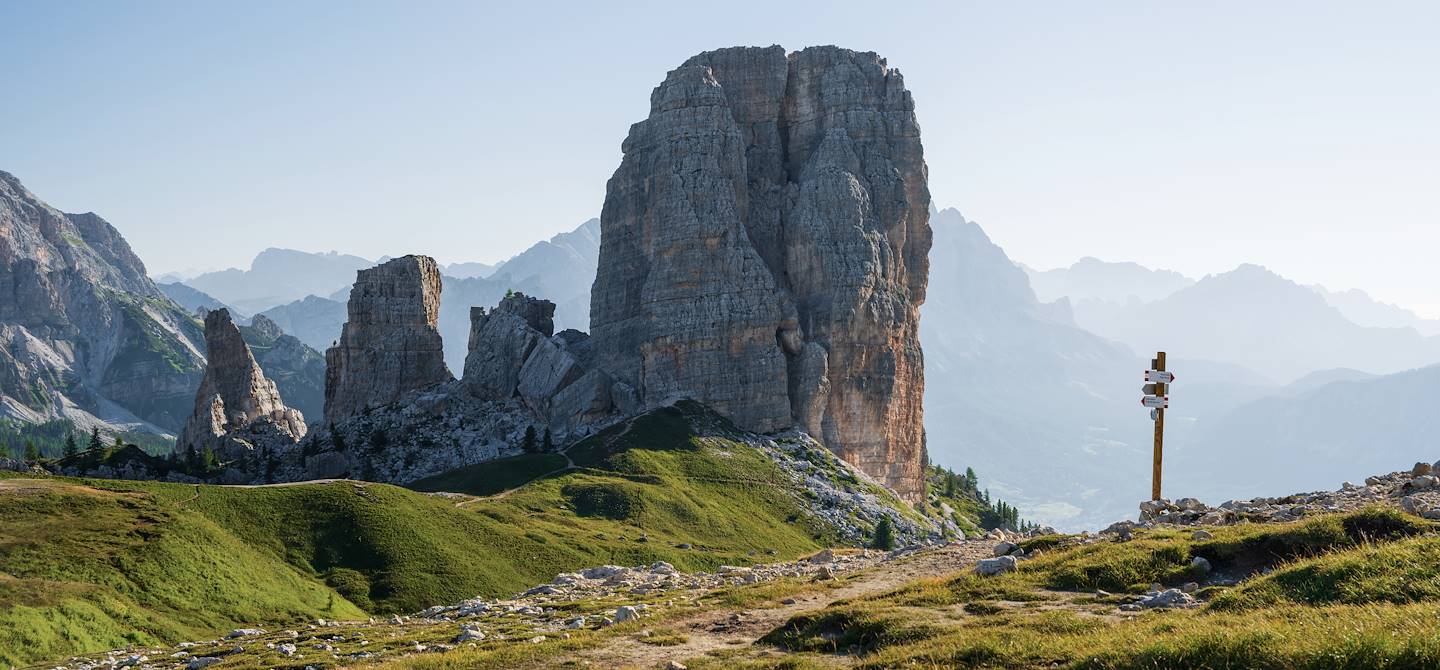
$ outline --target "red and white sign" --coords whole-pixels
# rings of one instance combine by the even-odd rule
[[[1147,395],[1141,399],[1142,406],[1153,409],[1168,408],[1168,396],[1159,396]]]
[[[1170,384],[1174,382],[1175,376],[1172,372],[1166,371],[1147,370],[1145,373],[1145,381],[1164,384]]]

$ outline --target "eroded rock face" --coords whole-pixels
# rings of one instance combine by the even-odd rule
[[[207,367],[195,399],[195,410],[176,442],[176,451],[214,449],[225,458],[237,458],[259,443],[269,446],[293,444],[306,435],[306,423],[300,412],[285,406],[274,382],[266,378],[226,308],[207,312],[205,319],[205,338],[207,349]]]
[[[464,377],[465,385],[480,398],[498,401],[517,399],[551,431],[553,438],[563,440],[575,438],[611,415],[615,407],[615,381],[603,371],[591,368],[592,343],[586,334],[571,329],[552,335],[555,304],[514,292],[488,313],[484,308],[472,308],[472,326]]]
[[[185,424],[203,365],[201,329],[148,278],[143,264],[116,229],[94,213],[68,214],[55,209],[30,192],[14,176],[0,170],[0,418],[35,424],[53,419],[71,420],[79,427],[175,433]]]
[[[443,346],[437,327],[441,290],[441,278],[435,261],[427,256],[408,255],[359,272],[348,301],[348,317],[338,342],[326,352],[325,420],[334,421],[371,407],[396,402],[405,392],[454,379],[443,360]]]
[[[726,49],[697,55],[675,70],[652,92],[650,117],[633,126],[622,147],[624,159],[609,183],[602,218],[602,245],[590,312],[597,366],[634,388],[644,406],[653,407],[683,395],[706,403],[748,430],[771,432],[798,424],[848,461],[913,501],[921,491],[924,454],[922,415],[923,361],[918,338],[918,309],[925,297],[930,241],[927,177],[913,103],[900,75],[876,55],[826,46],[788,54],[777,47]]]

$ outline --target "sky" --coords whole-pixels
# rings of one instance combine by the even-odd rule
[[[1256,262],[1299,282],[1366,290],[1376,297],[1440,318],[1440,94],[1439,2],[1034,2],[615,3],[111,2],[0,0],[0,166],[60,210],[97,212],[118,227],[153,272],[247,265],[256,252],[271,246],[376,256],[426,252],[443,262],[500,260],[598,214],[628,126],[647,115],[649,93],[667,71],[697,52],[726,46],[835,44],[885,55],[914,93],[935,204],[958,207],[1019,262],[1045,270],[1088,256],[1173,269],[1197,277]]]

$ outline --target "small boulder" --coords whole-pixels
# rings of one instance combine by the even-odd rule
[[[1203,576],[1209,574],[1212,569],[1211,563],[1206,558],[1199,556],[1192,558],[1191,565],[1192,570]]]
[[[210,656],[192,658],[187,665],[187,670],[201,670],[217,663],[221,662],[221,658]]]
[[[1015,571],[1017,568],[1017,561],[1015,557],[1011,556],[1000,556],[995,558],[983,559],[976,564],[975,572],[982,576],[992,576]]]
[[[813,564],[826,564],[834,562],[834,552],[830,549],[826,549],[808,558],[809,562]]]
[[[1147,609],[1160,608],[1183,608],[1196,606],[1197,602],[1193,596],[1179,589],[1166,589],[1155,594],[1144,598],[1138,603],[1142,607]]]
[[[616,609],[613,620],[617,623],[623,623],[629,621],[637,620],[640,616],[638,610],[632,606],[621,606]]]
[[[1205,530],[1197,530],[1192,533],[1192,540],[1197,541],[1213,540],[1213,534]]]
[[[993,549],[993,555],[997,557],[1009,555],[1019,548],[1016,544],[1007,541],[1003,541],[996,544]]]
[[[1418,462],[1412,467],[1411,474],[1416,477],[1431,474],[1433,467],[1430,463]]]
[[[453,639],[452,643],[457,644],[468,642],[479,642],[484,640],[486,636],[483,632],[475,628],[466,627],[462,627],[457,637]]]

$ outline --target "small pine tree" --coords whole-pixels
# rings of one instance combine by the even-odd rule
[[[216,471],[219,467],[218,457],[212,448],[206,447],[201,455],[201,466],[206,474]]]
[[[77,455],[79,450],[73,433],[67,433],[64,445],[63,455],[68,458]]]
[[[967,467],[965,473],[966,487],[972,491],[977,490],[978,486],[978,478],[972,467]]]
[[[100,437],[98,426],[92,429],[92,430],[89,440],[88,449],[92,451],[98,451],[103,449],[103,443]]]
[[[27,441],[26,443],[24,455],[24,460],[30,463],[35,463],[41,460],[41,455],[36,445],[31,441]]]
[[[894,548],[894,531],[892,522],[888,516],[883,516],[876,526],[870,548],[882,550],[890,550]]]
[[[958,482],[958,477],[952,471],[945,471],[945,496],[954,498],[957,494]]]
[[[537,432],[532,424],[525,431],[522,443],[522,450],[526,453],[532,453],[536,451]]]
[[[542,446],[542,451],[546,452],[550,452],[554,450],[554,445],[551,430],[547,427],[543,433]]]

